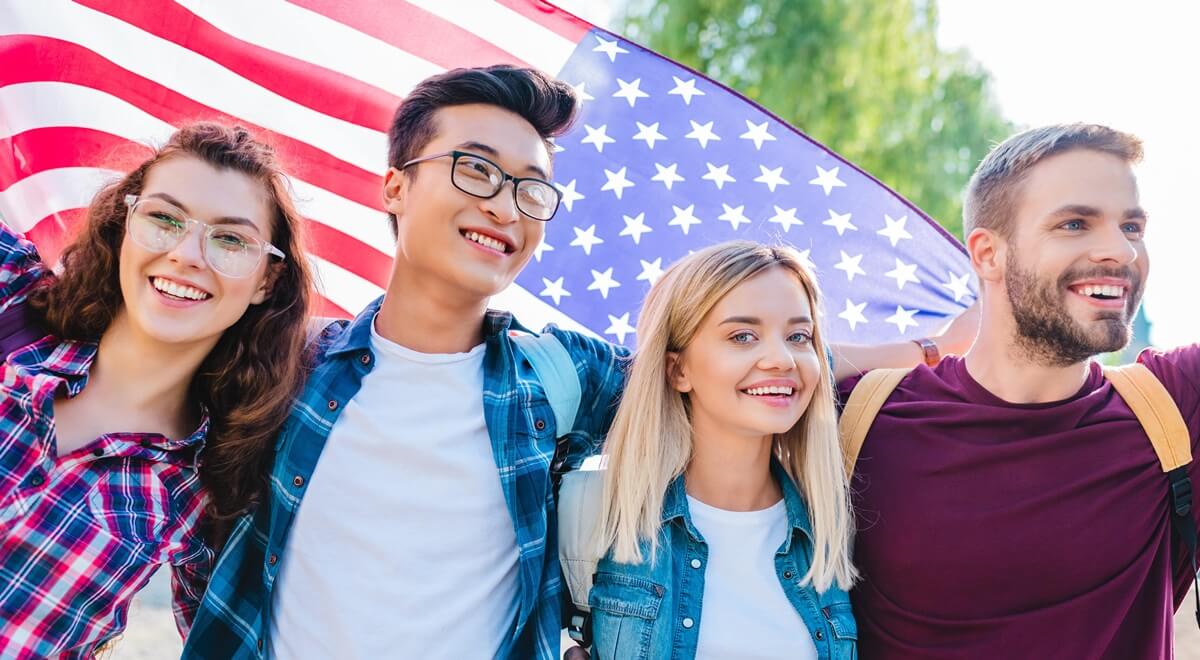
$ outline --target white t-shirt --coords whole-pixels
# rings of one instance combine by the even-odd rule
[[[748,512],[735,512],[714,508],[688,496],[688,504],[692,522],[708,544],[708,554],[696,656],[696,660],[725,660],[732,657],[741,660],[816,660],[817,652],[809,630],[786,596],[775,569],[775,555],[789,532],[786,505],[783,500],[767,509]]]
[[[273,656],[288,659],[492,658],[513,625],[517,611],[518,549],[485,422],[483,406],[483,345],[461,354],[421,354],[379,337],[372,326],[371,344],[376,363],[333,427],[295,518],[278,575],[270,628]]]

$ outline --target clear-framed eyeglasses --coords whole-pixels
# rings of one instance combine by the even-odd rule
[[[505,172],[495,163],[479,155],[456,150],[413,159],[403,164],[400,169],[404,169],[416,164],[444,157],[452,157],[451,182],[459,190],[475,197],[489,199],[497,195],[507,181],[513,181],[513,193],[516,206],[521,213],[535,220],[548,221],[555,215],[561,199],[561,192],[551,183],[541,179],[529,177],[515,177]]]
[[[202,252],[206,262],[216,273],[233,278],[242,278],[252,275],[266,254],[281,260],[287,258],[284,253],[271,244],[235,225],[213,225],[188,217],[184,211],[167,201],[153,197],[142,198],[135,195],[126,195],[124,200],[128,208],[127,219],[127,233],[136,244],[152,252],[168,252],[180,244],[194,229],[203,231]]]

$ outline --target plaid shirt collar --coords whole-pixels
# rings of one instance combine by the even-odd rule
[[[355,318],[346,329],[335,338],[324,351],[322,361],[327,360],[349,353],[361,352],[370,348],[371,328],[375,317],[383,304],[384,298],[380,297],[368,305]],[[488,309],[483,322],[483,337],[485,341],[492,337],[511,330],[528,331],[515,320],[510,312]]]
[[[14,352],[8,358],[11,364],[33,375],[45,375],[53,379],[54,386],[45,391],[45,396],[52,396],[61,387],[65,387],[69,397],[75,397],[86,387],[90,370],[98,352],[98,343],[90,341],[61,340],[49,335],[37,342]],[[210,418],[207,408],[201,404],[200,422],[195,430],[184,438],[172,440],[159,433],[109,433],[110,442],[125,440],[144,449],[160,450],[174,456],[182,452],[188,454],[186,462],[196,466],[205,444],[210,424]]]

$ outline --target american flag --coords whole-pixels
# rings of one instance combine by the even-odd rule
[[[921,336],[970,303],[977,294],[962,247],[925,214],[869,175],[743,97],[696,72],[537,0],[356,0],[164,1],[42,0],[0,4],[0,218],[32,238],[50,261],[56,258],[96,189],[145,157],[182,122],[217,118],[246,125],[276,146],[289,170],[313,240],[312,257],[322,281],[321,313],[348,317],[383,292],[394,246],[379,200],[380,178],[386,167],[386,128],[396,105],[419,80],[450,68],[501,63],[534,66],[574,85],[584,102],[577,127],[557,140],[555,178],[565,199],[534,259],[514,284],[492,302],[535,328],[548,321],[632,345],[639,305],[650,284],[672,261],[703,245],[733,238],[792,243],[814,264],[826,294],[826,312],[833,340],[865,343]]]

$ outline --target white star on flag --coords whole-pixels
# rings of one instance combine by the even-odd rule
[[[694,215],[695,203],[685,208],[672,205],[675,216],[668,224],[670,226],[676,226],[680,227],[684,235],[688,234],[691,225],[700,224],[701,220]]]
[[[586,92],[586,82],[581,82],[575,85],[572,85],[575,91],[579,107],[581,107],[585,101],[594,100],[593,96]]]
[[[815,166],[818,173],[817,177],[809,181],[810,184],[822,187],[826,196],[830,195],[833,188],[838,187],[845,187],[846,184],[837,177],[840,167],[835,167],[830,170],[826,170],[820,166]]]
[[[643,271],[635,278],[640,281],[647,281],[652,285],[663,275],[664,271],[661,265],[663,259],[660,257],[651,262],[639,259]]]
[[[625,312],[622,316],[618,317],[611,314],[607,315],[610,322],[609,327],[605,330],[605,334],[617,336],[619,343],[624,343],[625,337],[629,334],[634,334],[636,331],[634,327],[629,324],[629,312]]]
[[[766,184],[771,192],[775,192],[775,188],[780,185],[790,185],[790,183],[781,176],[783,170],[782,166],[773,169],[769,169],[765,166],[759,164],[761,174],[753,181]]]
[[[702,179],[713,181],[718,189],[723,189],[723,184],[737,181],[728,173],[729,165],[716,166],[711,163],[706,163],[708,173],[702,176]]]
[[[768,132],[768,122],[763,122],[760,124],[755,124],[749,120],[746,120],[747,131],[739,136],[739,138],[751,140],[754,142],[756,150],[761,150],[762,144],[766,141],[774,141],[777,139]]]
[[[638,140],[642,140],[646,143],[648,148],[653,149],[656,141],[662,141],[667,139],[666,136],[659,132],[659,121],[649,125],[642,124],[641,122],[635,122],[640,130],[631,139]]]
[[[576,179],[572,179],[568,184],[564,185],[557,183],[554,184],[562,194],[562,203],[566,208],[568,212],[572,212],[574,202],[585,199],[584,195],[576,191]]]
[[[619,171],[613,172],[605,169],[604,172],[607,182],[602,186],[601,191],[611,191],[615,194],[617,199],[621,199],[624,189],[636,185],[626,177],[627,167],[622,167]]]
[[[634,107],[638,98],[648,98],[650,95],[640,89],[640,78],[634,79],[632,82],[628,83],[618,77],[617,82],[620,88],[619,90],[611,95],[616,98],[622,98],[628,101],[630,108]]]
[[[554,251],[555,248],[543,239],[534,249],[534,256],[536,261],[540,262],[544,252]]]
[[[852,331],[856,330],[857,324],[861,323],[865,324],[869,322],[862,312],[867,304],[866,302],[855,304],[850,299],[846,299],[846,305],[844,311],[836,315],[848,322]]]
[[[592,269],[593,282],[588,286],[588,290],[596,290],[600,291],[602,298],[607,299],[609,290],[621,286],[612,276],[614,267],[610,267],[603,272]]]
[[[673,184],[677,182],[681,182],[685,180],[682,176],[678,175],[676,171],[678,166],[676,163],[669,166],[664,166],[655,162],[657,173],[650,180],[661,182],[670,191]]]
[[[794,226],[803,225],[804,223],[796,217],[797,208],[783,209],[778,206],[774,206],[775,215],[767,221],[771,223],[780,224],[786,233]]]
[[[593,224],[584,231],[577,227],[572,227],[576,235],[575,239],[571,241],[570,245],[580,247],[584,250],[585,254],[590,256],[591,248],[598,244],[604,243],[604,241],[595,235],[596,224]]]
[[[901,306],[897,305],[895,313],[884,321],[895,324],[900,334],[905,334],[908,326],[915,327],[919,325],[913,318],[918,311],[918,309],[906,310]]]
[[[700,144],[701,148],[706,148],[709,141],[719,141],[721,138],[713,132],[712,128],[715,121],[710,121],[703,125],[693,120],[689,120],[693,130],[684,137],[691,139],[695,139]]]
[[[548,138],[548,142],[552,145],[552,153],[556,154],[565,151],[565,147],[564,147],[557,143],[556,138]]]
[[[854,276],[859,274],[866,275],[866,272],[860,267],[860,263],[865,255],[861,254],[852,257],[844,251],[840,251],[841,255],[841,261],[834,267],[847,273],[848,281],[853,281]]]
[[[889,215],[885,214],[885,219],[886,227],[876,232],[878,234],[888,238],[892,247],[896,247],[899,241],[905,239],[912,239],[912,235],[904,228],[907,221],[907,216],[902,216],[898,219],[894,219]]]
[[[580,141],[583,144],[593,144],[596,148],[597,152],[602,153],[605,144],[615,143],[615,140],[607,135],[607,126],[605,125],[595,128],[585,124],[584,128],[588,135]]]
[[[543,277],[542,280],[546,287],[541,291],[539,295],[551,298],[556,306],[560,305],[562,297],[571,295],[563,286],[564,277],[560,276],[556,280],[552,281],[550,279]]]
[[[625,224],[625,228],[620,232],[619,236],[631,236],[635,244],[640,244],[641,235],[653,231],[650,227],[646,226],[644,222],[645,214],[643,211],[636,216],[623,216]]]
[[[948,280],[940,284],[950,290],[954,297],[955,303],[959,302],[961,298],[970,294],[969,287],[970,272],[958,277],[952,272],[948,271]]]
[[[725,211],[717,219],[729,222],[733,230],[737,230],[740,224],[750,224],[751,220],[744,215],[744,204],[735,208],[727,204],[721,203]]]
[[[915,274],[918,264],[906,264],[900,258],[895,258],[896,267],[892,270],[885,273],[885,276],[896,280],[898,290],[902,290],[907,282],[921,283]]]
[[[682,97],[686,105],[690,105],[691,100],[695,96],[704,96],[705,93],[695,87],[696,81],[694,78],[684,81],[676,76],[672,76],[675,86],[668,94],[673,95],[678,95]]]
[[[839,214],[829,208],[829,218],[821,224],[834,227],[837,231],[839,236],[842,236],[846,230],[857,230],[858,228],[851,223],[851,213]]]
[[[609,58],[610,62],[614,62],[618,54],[627,54],[629,51],[620,47],[617,40],[608,40],[598,35],[594,35],[599,44],[593,48],[593,52],[601,52],[606,54]]]

